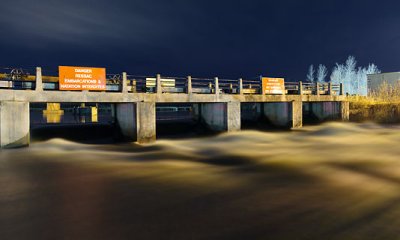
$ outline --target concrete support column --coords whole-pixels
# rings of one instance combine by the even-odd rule
[[[316,82],[316,95],[319,96],[320,96],[320,90],[319,92],[320,86],[319,82]]]
[[[141,102],[136,103],[124,103],[116,104],[116,115],[117,121],[123,136],[130,140],[135,140],[139,143],[147,143],[152,142],[156,140],[156,120],[155,103]]]
[[[303,105],[302,101],[293,101],[292,104],[292,124],[291,128],[293,129],[300,128],[303,126],[303,108],[302,110]]]
[[[35,90],[38,91],[43,91],[43,84],[42,75],[42,71],[41,67],[37,67],[36,70],[36,85]]]
[[[201,114],[200,112],[201,119],[211,130],[216,131],[227,131],[228,129],[227,122],[227,104],[225,103],[202,103],[200,109]]]
[[[328,84],[328,95],[333,95],[332,83],[330,81]]]
[[[228,102],[227,105],[227,131],[229,132],[236,131],[240,131],[241,129],[241,103],[239,102]]]
[[[161,75],[159,74],[157,74],[156,79],[156,93],[158,94],[162,94],[162,90],[161,79]]]
[[[126,93],[128,92],[127,79],[127,74],[128,73],[124,72],[122,74],[122,81],[121,85],[122,83],[121,89],[122,93]]]
[[[0,148],[12,148],[17,147],[28,146],[30,142],[30,121],[29,102],[18,102],[6,101],[0,103]]]
[[[137,112],[136,110],[137,118],[137,142],[140,143],[147,143],[154,142],[156,139],[156,103],[154,102],[139,102],[136,104],[137,108]]]
[[[191,94],[192,92],[192,80],[191,76],[188,76],[187,79],[187,94]]]
[[[341,101],[343,102],[340,102],[340,106],[341,118],[342,121],[347,121],[351,120],[349,118],[350,113],[349,115],[349,102],[345,101]]]
[[[120,104],[115,104],[115,113],[117,122],[123,136],[128,139],[132,141],[136,140],[137,136],[137,127],[136,118],[137,120],[136,111],[136,104],[134,103],[118,103]]]
[[[241,77],[239,80],[239,92],[242,96],[243,94],[243,80]]]

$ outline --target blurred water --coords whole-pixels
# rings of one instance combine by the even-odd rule
[[[29,148],[0,151],[0,239],[397,239],[400,235],[400,166],[399,154],[400,128],[396,126],[381,126],[373,124],[357,124],[329,123],[291,132],[267,132],[247,131],[223,134],[213,137],[179,140],[162,140],[150,145],[139,146],[132,143],[99,145],[81,144],[59,139],[33,143]]]

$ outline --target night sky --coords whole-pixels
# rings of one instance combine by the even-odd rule
[[[24,67],[41,66],[46,69],[57,69],[57,65],[88,66],[98,66],[107,67],[107,73],[118,73],[126,70],[129,74],[148,75],[159,73],[170,76],[183,76],[190,75],[200,77],[254,78],[260,75],[275,77],[284,77],[291,80],[304,80],[309,64],[325,64],[330,69],[337,62],[344,62],[348,55],[354,55],[362,66],[372,62],[378,65],[382,71],[400,71],[400,1],[306,0],[244,0],[240,1],[228,0],[135,0],[128,1],[90,0],[1,0],[0,11],[0,67]]]

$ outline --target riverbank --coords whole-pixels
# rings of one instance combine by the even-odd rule
[[[355,122],[359,122],[372,121],[376,123],[390,124],[391,123],[400,123],[400,103],[372,103],[368,104],[356,102],[350,102],[350,121]]]

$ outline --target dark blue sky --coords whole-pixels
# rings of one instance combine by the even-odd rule
[[[54,0],[2,0],[0,10],[0,66],[41,66],[54,69],[59,65],[105,66],[110,74],[126,70],[131,74],[153,74],[157,73],[176,76],[215,76],[235,78],[244,77],[255,77],[259,75],[282,77],[294,80],[304,79],[309,65],[323,63],[330,69],[336,62],[344,62],[348,55],[354,55],[360,64],[365,65],[373,61],[384,71],[400,71],[400,1],[304,0],[279,0],[274,1],[248,0],[237,1],[233,0],[133,0],[129,1],[89,0],[70,0],[66,1]]]

